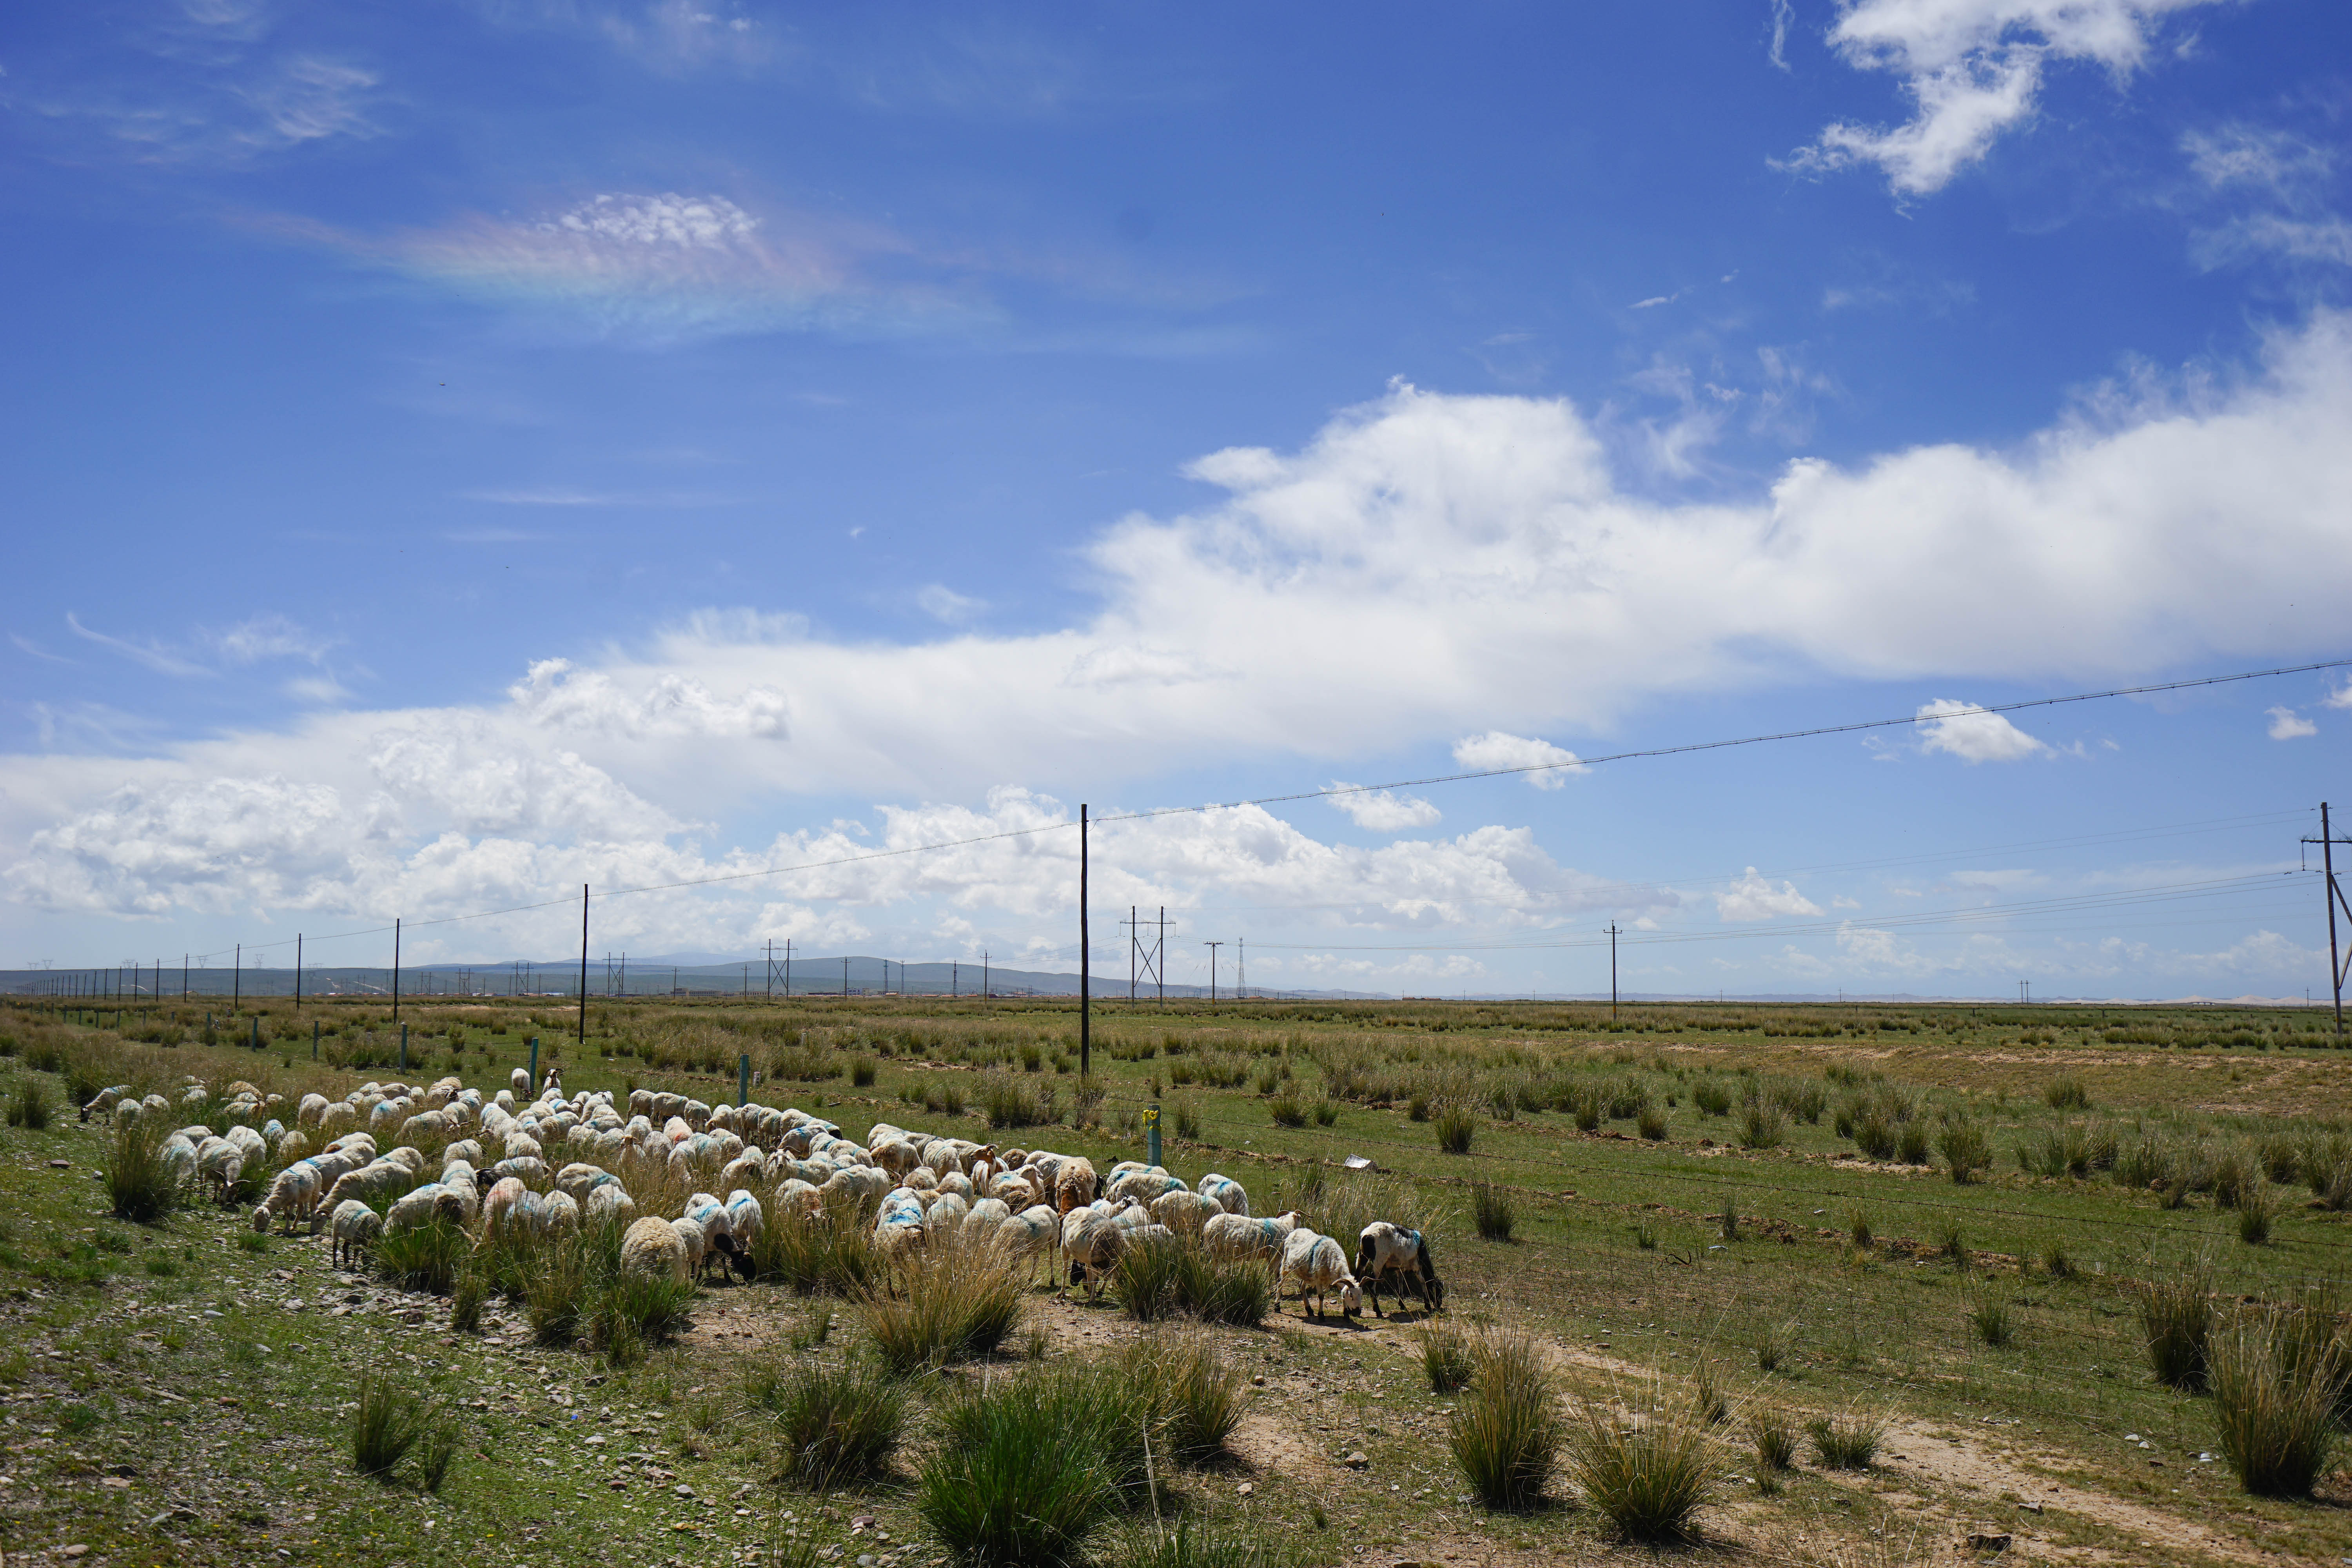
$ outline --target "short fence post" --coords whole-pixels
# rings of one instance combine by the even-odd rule
[[[530,1056],[530,1065],[529,1075],[531,1097],[535,1100],[538,1092],[538,1064],[540,1042],[538,1037],[533,1037],[529,1039]]]
[[[1156,1102],[1147,1108],[1144,1114],[1144,1122],[1147,1134],[1147,1163],[1157,1167],[1162,1163],[1160,1106]]]

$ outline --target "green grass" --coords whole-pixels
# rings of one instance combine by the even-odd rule
[[[38,1078],[28,1076],[18,1079],[7,1094],[5,1104],[5,1119],[7,1125],[37,1131],[47,1130],[56,1112],[47,1085]]]
[[[1437,1146],[1445,1153],[1452,1155],[1466,1155],[1470,1151],[1477,1125],[1476,1114],[1466,1105],[1448,1104],[1436,1110],[1433,1120]]]
[[[1585,1502],[1629,1540],[1647,1543],[1682,1541],[1692,1534],[1696,1511],[1713,1493],[1713,1467],[1705,1424],[1688,1411],[1655,1397],[1655,1390],[1635,1396],[1636,1413],[1591,1400],[1583,1402],[1567,1431],[1565,1467]]]
[[[1564,1435],[1553,1386],[1539,1347],[1525,1335],[1489,1331],[1475,1347],[1477,1373],[1449,1415],[1449,1446],[1455,1464],[1477,1498],[1491,1509],[1517,1510],[1534,1506],[1542,1497],[1557,1461]]]
[[[940,1437],[920,1468],[915,1488],[914,1508],[940,1546],[959,1562],[979,1564],[1063,1564],[1080,1559],[1088,1539],[1146,1484],[1146,1395],[1117,1367],[1080,1363],[993,1383],[953,1399],[939,1411]]]
[[[168,1131],[160,1117],[142,1117],[117,1127],[100,1173],[113,1216],[146,1225],[162,1219],[181,1206],[183,1193],[171,1167],[160,1152]]]
[[[1863,1470],[1873,1463],[1884,1440],[1886,1423],[1883,1415],[1874,1412],[1856,1409],[1815,1417],[1805,1424],[1817,1461],[1827,1469]]]
[[[1238,1427],[1251,1397],[1245,1372],[1222,1353],[1214,1342],[1202,1334],[1162,1334],[1146,1337],[1129,1353],[1128,1370],[1148,1398],[1155,1430],[1165,1437],[1159,1456],[1188,1465],[1202,1465],[1225,1453],[1229,1440]]]
[[[1507,1192],[1493,1184],[1482,1182],[1472,1184],[1471,1192],[1473,1222],[1478,1235],[1487,1241],[1504,1243],[1511,1242],[1517,1221],[1517,1210]]]
[[[2208,1347],[2212,1326],[2212,1281],[2210,1265],[2201,1258],[2181,1266],[2158,1269],[2136,1292],[2136,1308],[2145,1354],[2158,1382],[2170,1388],[2192,1392],[2204,1388],[2208,1373]]]
[[[2292,1336],[2278,1324],[2255,1318],[2242,1320],[2212,1337],[2210,1348],[2210,1376],[2219,1449],[2247,1492],[2263,1496],[2304,1498],[2330,1468],[2339,1442],[2338,1406],[2348,1373],[2337,1337],[2331,1334],[2322,1343],[2321,1354],[2296,1356]]]
[[[1796,1459],[1798,1439],[1796,1427],[1785,1412],[1768,1406],[1758,1406],[1748,1413],[1747,1424],[1761,1466],[1769,1470],[1784,1471],[1791,1468]]]
[[[743,1391],[746,1406],[761,1423],[774,1446],[776,1479],[824,1493],[885,1475],[903,1439],[910,1413],[910,1390],[902,1380],[887,1375],[879,1366],[854,1360],[837,1367],[793,1360],[754,1362],[745,1373]]]
[[[900,1375],[987,1357],[1013,1337],[1024,1321],[1025,1289],[1020,1275],[993,1246],[956,1237],[936,1238],[889,1273],[885,1286],[870,1289],[857,1299],[857,1309],[869,1342],[885,1368]]]
[[[441,1405],[410,1381],[396,1374],[369,1373],[362,1376],[348,1426],[348,1444],[352,1464],[360,1475],[386,1480],[410,1451],[427,1440],[446,1418]],[[439,1467],[446,1471],[448,1458],[444,1454]]]

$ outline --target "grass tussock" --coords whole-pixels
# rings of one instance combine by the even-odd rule
[[[786,1360],[756,1363],[744,1373],[744,1406],[765,1426],[775,1445],[774,1479],[822,1491],[884,1475],[903,1437],[911,1398],[907,1385],[872,1364],[854,1360],[838,1368]]]
[[[1672,1402],[1647,1395],[1637,1398],[1638,1415],[1587,1400],[1568,1427],[1565,1467],[1587,1502],[1630,1541],[1662,1543],[1690,1537],[1695,1515],[1712,1495],[1712,1469],[1705,1423]]]
[[[1874,1412],[1851,1410],[1812,1419],[1805,1425],[1817,1461],[1826,1468],[1857,1470],[1867,1468],[1874,1461],[1885,1437],[1885,1420]]]
[[[862,1294],[877,1282],[881,1266],[872,1243],[871,1215],[865,1205],[810,1216],[776,1207],[767,1208],[767,1223],[749,1251],[755,1279],[783,1284],[801,1294],[827,1293],[847,1297]]]
[[[1014,1379],[992,1381],[948,1404],[939,1414],[940,1439],[921,1468],[913,1497],[916,1510],[951,1559],[975,1565],[1043,1564],[1052,1568],[1081,1559],[1088,1538],[1148,1485],[1149,1398],[1121,1369],[1104,1363],[1077,1363]]]
[[[1289,1560],[1276,1543],[1237,1523],[1186,1514],[1167,1524],[1155,1521],[1125,1532],[1105,1560],[1108,1568],[1280,1568]]]
[[[47,1130],[54,1119],[55,1110],[46,1085],[37,1078],[26,1077],[19,1079],[9,1093],[5,1102],[5,1119],[7,1125],[37,1131]]]
[[[1195,1242],[1181,1236],[1132,1246],[1122,1251],[1109,1277],[1111,1292],[1130,1317],[1148,1323],[1181,1315],[1230,1326],[1255,1328],[1273,1308],[1273,1287],[1265,1267],[1246,1260],[1217,1261]]]
[[[161,1117],[142,1117],[118,1126],[100,1172],[113,1217],[146,1224],[161,1220],[181,1206],[183,1192],[172,1168],[161,1152],[167,1132]]]
[[[362,1377],[346,1433],[355,1469],[362,1475],[389,1480],[401,1461],[421,1447],[428,1489],[437,1489],[456,1450],[445,1405],[427,1393],[399,1378],[372,1373]]]
[[[1992,1162],[1991,1142],[1983,1126],[1973,1121],[1955,1120],[1943,1128],[1937,1139],[1937,1151],[1943,1155],[1950,1179],[1957,1184],[1969,1184],[1990,1168]]]
[[[2136,1291],[2136,1306],[2144,1348],[2156,1379],[2165,1385],[2186,1392],[2200,1391],[2206,1385],[2213,1311],[2210,1265],[2201,1258],[2169,1271],[2159,1270]]]
[[[991,1356],[1016,1334],[1023,1321],[1026,1289],[1022,1275],[1001,1249],[982,1239],[959,1236],[936,1237],[893,1269],[885,1289],[870,1289],[857,1299],[857,1308],[872,1345],[886,1369],[899,1375]]]
[[[2043,1092],[2044,1102],[2053,1110],[2063,1111],[2088,1110],[2091,1102],[2086,1088],[2079,1077],[2072,1075],[2062,1075],[2046,1084]]]
[[[1512,1510],[1529,1508],[1540,1500],[1557,1462],[1564,1434],[1551,1382],[1537,1342],[1524,1334],[1493,1331],[1480,1337],[1473,1350],[1477,1368],[1470,1388],[1449,1415],[1449,1447],[1456,1464],[1475,1494],[1488,1508]]]
[[[1135,1346],[1126,1361],[1131,1375],[1148,1395],[1155,1434],[1165,1434],[1164,1448],[1155,1436],[1155,1453],[1187,1465],[1202,1464],[1223,1453],[1250,1401],[1248,1379],[1239,1366],[1224,1359],[1213,1342],[1196,1333],[1149,1336]]]
[[[1449,1103],[1437,1110],[1433,1117],[1433,1127],[1438,1146],[1444,1153],[1465,1156],[1470,1152],[1476,1127],[1475,1112],[1468,1106],[1457,1103]]]
[[[1476,1372],[1476,1361],[1469,1336],[1450,1319],[1431,1318],[1416,1325],[1414,1331],[1423,1368],[1433,1393],[1443,1394],[1455,1393],[1471,1384]]]
[[[1969,1308],[1967,1317],[1971,1331],[1979,1342],[1992,1349],[2005,1348],[2013,1343],[2016,1336],[2016,1325],[2006,1303],[1995,1296],[1986,1295],[1978,1299]]]
[[[618,1365],[641,1360],[647,1346],[669,1337],[684,1326],[697,1293],[692,1281],[625,1272],[620,1266],[621,1226],[606,1226],[469,1258],[467,1267],[485,1269],[488,1286],[520,1301],[526,1320],[541,1343],[572,1346],[601,1353]]]
[[[1517,1217],[1516,1209],[1507,1192],[1489,1183],[1475,1183],[1471,1190],[1473,1220],[1478,1235],[1486,1241],[1507,1243],[1512,1241]]]
[[[373,1255],[377,1271],[403,1289],[448,1295],[470,1250],[471,1239],[461,1226],[438,1218],[434,1223],[379,1237]]]
[[[2316,1314],[2297,1312],[2247,1317],[2211,1336],[2208,1371],[2221,1452],[2249,1494],[2284,1497],[2306,1496],[2331,1467],[2339,1440],[2339,1409],[2351,1372],[2333,1311],[2326,1312],[2324,1324]]]
[[[1759,1465],[1768,1470],[1785,1471],[1792,1468],[1796,1458],[1798,1439],[1796,1427],[1785,1412],[1770,1407],[1759,1406],[1748,1413],[1747,1424],[1757,1451]]]
[[[1053,1083],[1000,1070],[984,1075],[975,1098],[978,1106],[992,1129],[1014,1129],[1052,1124],[1059,1119],[1058,1090]]]

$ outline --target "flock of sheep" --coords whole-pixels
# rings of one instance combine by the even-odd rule
[[[667,1091],[630,1090],[625,1118],[607,1090],[565,1096],[557,1074],[537,1094],[521,1068],[489,1099],[452,1075],[422,1089],[369,1082],[340,1100],[303,1095],[289,1129],[278,1119],[283,1099],[238,1081],[225,1089],[226,1131],[197,1124],[170,1132],[162,1149],[182,1178],[227,1197],[250,1168],[279,1167],[252,1219],[256,1231],[300,1226],[331,1235],[337,1261],[355,1257],[383,1236],[446,1221],[475,1234],[477,1244],[555,1236],[584,1226],[624,1224],[624,1269],[696,1279],[712,1266],[746,1274],[772,1205],[791,1219],[877,1205],[874,1240],[886,1259],[903,1259],[943,1236],[983,1239],[1032,1264],[1057,1258],[1090,1297],[1127,1247],[1180,1235],[1200,1240],[1217,1259],[1263,1259],[1316,1316],[1335,1298],[1342,1313],[1356,1315],[1368,1290],[1377,1314],[1382,1283],[1436,1310],[1444,1295],[1422,1235],[1381,1220],[1364,1227],[1352,1262],[1338,1240],[1306,1228],[1297,1213],[1254,1218],[1242,1184],[1213,1172],[1192,1186],[1160,1167],[1127,1160],[1100,1176],[1084,1157],[983,1144],[877,1123],[859,1145],[831,1122],[793,1109],[707,1104]],[[118,1087],[101,1090],[81,1111],[122,1119],[169,1115],[173,1102]],[[691,1190],[675,1215],[638,1214],[636,1190]],[[210,1091],[191,1079],[182,1103],[207,1104]],[[428,1181],[426,1147],[439,1148],[439,1172]]]

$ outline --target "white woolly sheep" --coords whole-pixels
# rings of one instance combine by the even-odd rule
[[[346,1199],[334,1209],[331,1224],[332,1259],[339,1266],[357,1262],[362,1249],[374,1242],[383,1232],[383,1221],[374,1209],[358,1199]]]
[[[600,1225],[627,1218],[635,1215],[635,1205],[628,1192],[616,1182],[593,1187],[582,1205],[583,1222],[590,1225]]]
[[[298,1162],[278,1172],[267,1196],[252,1215],[256,1232],[268,1232],[274,1219],[283,1218],[289,1230],[297,1221],[310,1221],[324,1193],[320,1172],[308,1162]]]
[[[689,1265],[688,1247],[674,1225],[666,1219],[649,1216],[635,1221],[622,1237],[621,1266],[625,1272],[656,1278],[688,1279]]]
[[[1207,1220],[1225,1213],[1215,1201],[1201,1194],[1179,1189],[1167,1192],[1150,1201],[1148,1206],[1153,1219],[1181,1234],[1197,1237]]]
[[[396,1235],[444,1221],[453,1226],[463,1226],[464,1206],[457,1194],[436,1184],[418,1187],[394,1200],[384,1212],[384,1234]]]
[[[1079,1156],[1066,1159],[1059,1167],[1055,1177],[1055,1203],[1064,1214],[1095,1201],[1099,1194],[1099,1182],[1089,1162]]]
[[[1349,1273],[1346,1255],[1336,1239],[1302,1228],[1295,1230],[1284,1241],[1277,1288],[1284,1281],[1295,1281],[1298,1286],[1303,1316],[1308,1315],[1310,1291],[1313,1298],[1312,1315],[1322,1317],[1327,1291],[1338,1294],[1343,1316],[1359,1316],[1361,1300],[1359,1287]]]
[[[1203,1226],[1203,1238],[1213,1257],[1221,1261],[1253,1258],[1270,1260],[1277,1258],[1283,1243],[1298,1226],[1299,1217],[1296,1210],[1278,1216],[1257,1218],[1229,1214],[1210,1217]]]

